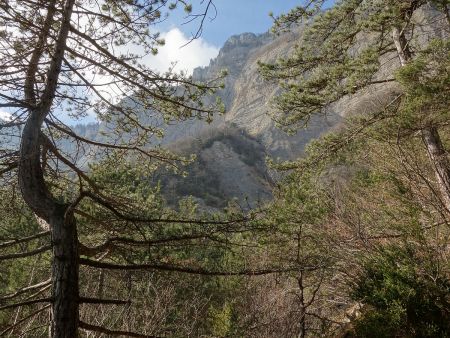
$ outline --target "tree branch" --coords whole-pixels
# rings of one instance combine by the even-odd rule
[[[146,335],[128,331],[111,330],[106,328],[86,323],[82,321],[79,322],[79,327],[85,330],[89,331],[93,331],[105,334],[109,336],[126,336],[130,337],[147,338],[161,338],[153,335]]]
[[[50,298],[45,298],[34,300],[30,300],[12,304],[6,305],[0,307],[0,311],[3,310],[22,306],[31,305],[39,303],[45,303],[52,302],[52,298],[48,297]]]
[[[4,255],[0,256],[0,261],[12,259],[21,258],[32,256],[49,250],[53,247],[50,245],[46,245],[34,250],[26,252],[17,253]]]
[[[84,258],[79,259],[80,264],[86,266],[103,269],[118,270],[154,270],[178,272],[197,275],[214,276],[253,276],[264,275],[283,272],[295,271],[299,271],[298,267],[279,269],[246,270],[236,271],[212,271],[202,268],[185,267],[173,265],[157,263],[148,264],[124,265],[95,261]],[[311,268],[302,268],[308,270]]]
[[[34,285],[23,288],[18,290],[14,293],[10,294],[0,297],[0,300],[6,300],[11,299],[29,291],[30,291],[43,287],[47,286],[51,284],[51,279],[49,279],[47,280],[42,282]]]
[[[132,302],[128,301],[121,300],[109,299],[91,298],[87,297],[80,297],[79,299],[79,303],[92,304],[105,304],[122,305],[126,305],[131,303]]]
[[[0,243],[0,248],[2,248],[13,245],[26,242],[43,237],[44,237],[50,234],[50,231],[45,231],[34,235],[18,239],[14,239],[7,242]]]
[[[12,330],[17,327],[30,318],[31,318],[43,311],[49,308],[50,308],[51,305],[49,304],[33,312],[29,315],[23,318],[16,322],[12,325],[8,327],[0,333],[0,336],[3,336],[8,332]]]
[[[124,221],[128,221],[138,223],[177,223],[184,224],[221,225],[229,225],[247,221],[249,221],[248,217],[236,220],[225,221],[205,220],[194,220],[172,219],[150,218],[141,217],[137,217],[132,215],[128,215],[124,214],[119,211],[108,201],[93,193],[89,191],[84,191],[85,196],[91,198],[95,202],[109,210],[116,216]]]

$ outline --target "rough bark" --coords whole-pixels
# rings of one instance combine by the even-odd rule
[[[440,196],[439,197],[447,212],[450,212],[450,163],[447,154],[440,137],[438,129],[434,126],[430,125],[423,128],[422,131],[422,139],[426,147],[429,159],[433,168],[436,178]],[[393,39],[400,61],[401,67],[406,66],[407,62],[413,57],[408,47],[408,42],[403,32],[398,28],[394,26],[393,33]]]
[[[57,338],[69,338],[77,337],[77,332],[79,316],[78,311],[78,274],[79,266],[78,243],[76,222],[72,212],[67,206],[56,201],[48,190],[41,165],[40,143],[40,112],[36,111],[31,114],[23,130],[20,154],[21,158],[19,165],[19,182],[23,198],[33,211],[50,225],[53,255],[52,268],[52,298],[53,302],[52,337]]]
[[[440,136],[436,127],[429,127],[422,130],[422,139],[427,149],[428,155],[433,167],[441,195],[441,201],[449,213],[450,211],[450,163],[445,149],[440,138]]]
[[[72,212],[67,205],[61,203],[50,193],[44,178],[44,170],[41,159],[42,133],[41,129],[44,120],[51,110],[60,72],[70,25],[70,20],[75,0],[67,0],[64,4],[62,22],[53,47],[52,58],[47,75],[47,83],[37,101],[39,92],[35,92],[35,76],[37,69],[37,65],[44,52],[44,42],[48,38],[51,25],[54,20],[56,1],[52,0],[47,9],[47,16],[36,47],[32,55],[32,61],[27,72],[25,96],[27,101],[31,104],[28,117],[22,133],[18,170],[19,184],[24,201],[37,216],[49,224],[51,235],[53,256],[52,267],[52,316],[51,335],[55,338],[73,338],[78,336],[79,315],[78,306],[79,297],[78,282],[79,258],[76,222]]]
[[[394,27],[393,30],[392,34],[394,43],[396,48],[400,63],[402,67],[406,65],[408,60],[410,57],[407,47],[407,42],[404,35],[398,27]]]
[[[78,282],[79,270],[78,239],[75,219],[72,212],[64,206],[58,206],[56,211],[50,219],[53,247],[52,282],[53,314],[52,327],[52,336],[55,338],[70,338],[77,337],[77,333],[79,322],[79,280]]]

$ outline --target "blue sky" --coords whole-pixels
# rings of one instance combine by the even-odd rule
[[[213,0],[217,10],[217,17],[212,21],[208,17],[205,21],[205,25],[202,36],[207,42],[220,48],[226,40],[232,35],[239,34],[244,32],[263,33],[270,29],[273,20],[269,17],[269,11],[277,15],[288,11],[300,3],[300,0]],[[179,11],[173,14],[164,25],[166,29],[177,27],[187,35],[191,35],[195,33],[198,22],[194,22],[188,25],[179,25],[183,20],[183,13]],[[193,2],[193,13],[197,13],[201,8],[199,5],[199,0]],[[212,9],[209,16],[215,14]]]
[[[217,10],[217,16],[213,21],[206,19],[202,36],[204,40],[213,45],[221,47],[228,37],[245,32],[262,33],[270,29],[272,25],[272,18],[268,17],[271,11],[276,15],[287,12],[291,9],[303,3],[303,0],[213,0]],[[183,20],[183,14],[181,10],[177,10],[161,27],[166,30],[177,27],[187,35],[192,36],[196,31],[198,22],[194,22],[189,25],[180,25]],[[193,15],[202,10],[201,0],[193,0]],[[328,5],[333,3],[333,0],[329,0]],[[211,10],[211,16],[215,12]],[[204,0],[204,4],[208,1]]]
[[[181,6],[171,13],[167,19],[153,28],[160,31],[166,42],[166,46],[159,49],[159,54],[155,57],[149,57],[145,60],[148,65],[159,71],[165,71],[174,61],[177,65],[174,70],[184,70],[190,73],[197,67],[208,65],[210,60],[216,57],[221,47],[230,36],[246,32],[259,33],[267,32],[273,26],[273,19],[268,15],[271,11],[275,16],[287,12],[297,6],[304,4],[305,0],[213,0],[217,11],[211,9],[205,21],[201,37],[182,48],[197,31],[201,20],[196,20],[187,24],[183,24],[189,19]],[[203,12],[208,0],[192,0],[193,7],[192,14],[198,14]],[[326,5],[330,6],[336,0],[327,0]],[[216,17],[211,20],[212,15]]]
[[[191,23],[185,24],[189,19],[181,6],[171,13],[165,21],[155,26],[154,29],[159,30],[166,42],[166,46],[159,48],[159,54],[155,57],[149,56],[143,61],[156,70],[165,71],[174,61],[177,65],[174,69],[178,71],[184,70],[190,73],[197,67],[208,65],[210,60],[216,57],[221,47],[230,36],[246,32],[259,33],[267,32],[272,26],[273,20],[268,13],[273,12],[275,16],[286,12],[304,2],[304,0],[213,0],[217,11],[211,9],[205,21],[201,37],[182,48],[197,31],[201,20],[195,20]],[[192,14],[198,14],[203,12],[208,0],[192,0],[193,7]],[[334,0],[329,0],[332,4]],[[214,15],[215,19],[211,20]]]
[[[208,65],[211,59],[216,57],[220,48],[230,36],[246,32],[261,33],[268,31],[271,27],[273,22],[269,15],[270,11],[277,15],[287,12],[291,9],[303,3],[303,0],[213,0],[217,10],[217,15],[213,21],[206,19],[202,36],[185,47],[181,48],[197,30],[199,21],[184,25],[180,24],[186,20],[186,15],[182,8],[176,9],[166,21],[154,27],[161,32],[166,41],[166,46],[160,48],[157,56],[147,56],[141,60],[153,69],[162,72],[166,71],[172,64],[176,63],[175,70],[191,73],[195,67]],[[202,8],[201,4],[202,0],[192,0],[193,6],[192,14],[198,14],[204,7],[208,0],[204,0]],[[0,111],[0,118],[8,115],[8,112]],[[329,0],[328,4],[332,4],[335,0]],[[214,15],[214,11],[211,11],[209,16]]]

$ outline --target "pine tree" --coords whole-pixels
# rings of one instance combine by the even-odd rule
[[[445,0],[434,1],[414,0],[345,0],[337,2],[331,9],[322,11],[325,1],[313,1],[308,2],[307,6],[300,6],[276,19],[274,30],[280,31],[297,26],[304,27],[298,45],[289,57],[280,59],[274,64],[261,64],[261,72],[267,79],[278,81],[283,91],[274,101],[276,112],[273,118],[281,127],[291,132],[305,126],[314,114],[324,113],[329,105],[346,96],[352,95],[368,88],[397,83],[397,79],[391,73],[387,75],[380,71],[380,67],[407,67],[421,51],[425,50],[433,38],[446,38],[450,28],[449,3]],[[426,119],[427,111],[421,110],[422,118],[416,120],[415,130],[419,131],[435,173],[437,189],[442,204],[446,212],[450,212],[450,163],[439,131],[443,119]],[[389,106],[400,108],[408,94],[404,94],[397,97]],[[443,91],[448,90],[448,78],[439,89]],[[444,97],[443,105],[449,105],[448,97]],[[445,65],[435,71],[442,71],[448,69]],[[429,70],[428,75],[432,74],[433,70]]]
[[[87,200],[126,222],[137,222],[136,212],[124,201],[107,195],[78,161],[77,156],[88,148],[95,148],[104,158],[131,159],[144,167],[153,165],[154,161],[164,161],[176,166],[177,158],[149,146],[149,140],[160,135],[161,131],[151,124],[151,117],[139,116],[138,111],[149,111],[165,120],[176,120],[194,117],[208,117],[220,109],[219,105],[203,105],[202,96],[217,89],[217,84],[196,83],[184,73],[160,74],[144,64],[142,60],[146,55],[155,54],[164,41],[153,28],[173,9],[181,5],[189,15],[193,6],[183,1],[169,2],[165,0],[132,1],[112,0],[99,3],[88,1],[61,0],[15,1],[0,2],[0,107],[15,111],[10,120],[1,122],[2,136],[13,138],[8,141],[2,139],[0,179],[2,184],[8,185],[10,181],[18,180],[22,199],[51,236],[51,244],[39,252],[52,250],[52,293],[50,298],[33,300],[30,304],[52,302],[52,318],[51,333],[53,337],[76,337],[80,326],[90,330],[102,330],[79,320],[79,304],[84,303],[124,303],[105,300],[88,300],[79,293],[79,272],[81,264],[89,265],[90,260],[79,258],[87,249],[80,244],[76,212],[80,205]],[[73,116],[82,117],[94,111],[100,120],[114,127],[103,141],[93,140],[78,134],[58,119],[64,110]],[[60,145],[60,139],[70,140],[77,150],[66,155]],[[203,18],[211,5],[211,1],[203,3],[205,12],[191,15],[190,19]],[[35,255],[35,250],[2,258],[27,257]],[[36,238],[32,236],[21,240],[28,243]],[[127,105],[119,102],[125,97],[129,98]],[[130,135],[126,139],[121,136],[126,132]],[[5,247],[16,245],[12,240]]]

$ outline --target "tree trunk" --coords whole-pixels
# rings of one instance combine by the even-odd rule
[[[422,139],[427,149],[428,156],[433,168],[436,177],[441,201],[447,212],[450,212],[450,163],[447,156],[446,151],[442,143],[437,127],[433,126],[428,126],[421,131],[422,135]],[[402,67],[406,65],[408,61],[413,57],[408,47],[408,43],[402,31],[398,28],[394,26],[393,33],[393,39],[400,61]]]
[[[427,148],[428,156],[433,166],[439,189],[440,190],[441,200],[447,211],[450,212],[450,163],[436,127],[429,127],[422,130],[422,139]]]
[[[55,338],[74,338],[78,336],[79,308],[79,289],[78,285],[79,261],[76,222],[73,212],[68,206],[59,202],[48,189],[44,176],[44,170],[41,158],[42,133],[41,128],[46,117],[50,112],[54,99],[66,47],[66,43],[70,27],[70,22],[75,0],[68,0],[64,2],[61,17],[55,15],[57,0],[51,0],[48,5],[46,18],[39,36],[36,47],[33,51],[27,73],[24,92],[26,101],[30,104],[29,115],[23,130],[21,140],[18,171],[19,184],[24,201],[36,215],[50,226],[52,241],[53,258],[52,267],[52,312],[51,335]],[[40,92],[36,91],[36,74],[38,70],[38,65],[44,53],[44,43],[50,36],[50,29],[56,19],[61,23],[54,42],[51,61],[47,73],[47,82]]]
[[[300,310],[300,328],[298,336],[298,338],[305,338],[306,336],[306,309],[302,307]]]
[[[53,302],[52,337],[57,338],[63,337],[72,338],[77,337],[78,319],[78,302],[79,298],[78,283],[78,243],[76,223],[73,213],[67,206],[57,201],[50,193],[45,182],[41,160],[40,129],[42,119],[40,112],[33,112],[27,121],[22,134],[20,154],[19,173],[19,183],[23,198],[34,213],[50,225],[53,255],[52,270],[52,282],[53,286],[52,295]]]
[[[78,282],[79,270],[78,238],[77,233],[76,222],[72,212],[66,206],[60,205],[50,220],[53,248],[52,277],[53,314],[52,327],[52,338],[73,338],[78,336],[79,308],[79,286]]]
[[[304,272],[300,271],[297,280],[299,291],[299,308],[300,306],[299,313],[299,331],[298,338],[305,338],[306,336],[306,314],[305,293],[305,289],[303,281],[303,273]],[[301,248],[300,243],[300,235],[298,238],[298,245],[297,249],[299,250]]]
[[[407,43],[406,39],[404,35],[398,27],[394,27],[392,32],[393,38],[394,43],[396,48],[400,63],[402,67],[406,65],[411,56],[408,48],[407,47]]]

